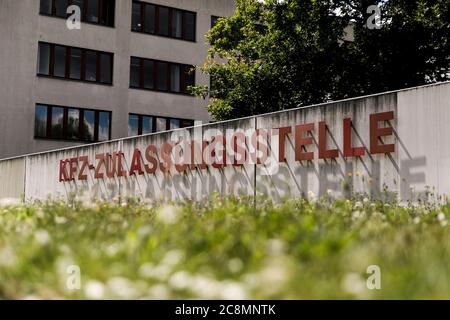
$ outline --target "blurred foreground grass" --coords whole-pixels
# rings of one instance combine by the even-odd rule
[[[0,207],[0,298],[13,299],[141,299],[247,299],[336,299],[345,298],[368,299],[374,298],[395,299],[450,298],[450,205],[419,205],[405,207],[362,199],[358,201],[341,201],[321,200],[313,203],[303,200],[289,201],[277,206],[259,200],[256,211],[252,200],[216,198],[200,204],[186,203],[182,205],[111,204],[71,205],[55,202]],[[381,290],[369,290],[366,285],[367,267],[375,264],[381,268]],[[79,266],[81,274],[81,289],[72,291],[70,285],[75,283],[70,266]]]

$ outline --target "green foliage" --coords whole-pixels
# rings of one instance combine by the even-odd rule
[[[209,201],[197,204],[193,203],[159,205],[126,203],[122,205],[100,203],[87,206],[75,203],[71,206],[57,202],[0,207],[0,298],[14,299],[31,298],[49,298],[178,299],[229,299],[252,298],[256,299],[379,298],[387,299],[450,298],[450,275],[448,271],[450,260],[450,205],[437,205],[425,204],[405,207],[364,199],[360,201],[321,199],[315,202],[287,200],[278,206],[260,199],[256,207],[252,199],[220,198],[214,197]],[[378,265],[381,269],[382,290],[369,290],[366,286],[368,265]],[[81,290],[69,290],[66,285],[69,275],[66,268],[71,265],[79,265],[81,272]]]
[[[304,0],[267,0],[263,2],[252,0],[236,0],[236,14],[232,17],[220,19],[207,38],[211,45],[210,56],[202,69],[213,78],[212,99],[208,110],[215,119],[222,120],[269,112],[333,100],[413,86],[450,79],[449,69],[450,59],[450,5],[448,0],[402,0],[378,1],[330,0],[326,1]],[[367,13],[367,7],[379,3],[382,15],[382,29],[367,29],[367,23],[372,12]],[[350,23],[354,29],[354,41],[346,41],[345,29]],[[206,96],[205,89],[201,95]]]

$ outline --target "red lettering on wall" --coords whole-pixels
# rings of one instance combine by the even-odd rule
[[[347,118],[343,120],[343,135],[344,153],[344,157],[357,157],[364,156],[365,154],[365,148],[363,147],[353,147],[352,144],[352,120],[351,118]]]
[[[278,128],[279,134],[279,162],[286,162],[286,153],[285,149],[286,145],[286,136],[292,132],[292,128],[290,127],[280,127],[282,128]]]
[[[339,151],[336,149],[331,150],[327,150],[327,127],[326,123],[323,121],[319,123],[319,138],[318,136],[319,142],[319,157],[320,159],[324,159],[337,158],[339,155]]]
[[[142,166],[141,155],[141,153],[139,149],[135,149],[133,155],[130,167],[129,175],[131,176],[136,175],[136,171],[139,175],[143,175],[144,173]]]
[[[391,112],[386,112],[374,114],[370,115],[370,154],[386,154],[395,152],[395,144],[382,144],[381,137],[393,135],[393,127],[387,127],[379,128],[379,121],[388,121],[394,119],[394,112],[390,111]]]
[[[314,152],[304,152],[303,149],[308,145],[312,145],[313,141],[312,136],[303,137],[303,133],[312,133],[314,130],[314,126],[313,122],[308,124],[298,125],[295,128],[295,157],[296,161],[310,161],[314,159]]]

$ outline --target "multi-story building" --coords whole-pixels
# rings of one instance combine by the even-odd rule
[[[207,53],[205,36],[215,18],[232,15],[234,8],[234,0],[149,0],[145,1],[113,0],[1,0],[0,7],[0,158],[142,134],[192,125],[195,120],[208,121],[209,117],[205,109],[208,102],[190,95],[188,87],[194,85],[208,85],[209,77],[201,73],[198,67],[204,63]],[[75,24],[78,12],[81,19],[81,30]],[[74,5],[75,11],[68,12],[68,7]]]

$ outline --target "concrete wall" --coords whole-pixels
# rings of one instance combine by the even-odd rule
[[[315,159],[309,162],[295,161],[294,142],[294,132],[288,136],[286,147],[286,162],[279,163],[275,172],[267,165],[246,164],[242,167],[228,166],[218,169],[211,166],[202,170],[198,168],[180,174],[172,167],[170,172],[164,173],[158,170],[155,174],[145,174],[129,177],[119,177],[95,179],[93,169],[87,171],[89,175],[86,181],[59,182],[59,165],[61,160],[87,155],[92,163],[96,154],[120,151],[124,153],[123,168],[129,172],[135,148],[144,151],[148,145],[160,146],[171,140],[173,132],[168,132],[33,155],[0,162],[0,180],[3,186],[0,190],[0,197],[20,197],[23,193],[27,199],[74,196],[89,201],[93,198],[109,200],[130,197],[145,199],[168,200],[199,199],[210,196],[213,192],[223,195],[265,195],[277,201],[284,197],[294,197],[329,194],[338,197],[359,193],[367,193],[377,198],[398,197],[404,201],[434,198],[450,195],[450,125],[450,82],[342,101],[214,124],[188,129],[189,134],[199,140],[209,140],[203,135],[209,129],[239,131],[285,127],[314,122],[315,128],[313,135],[314,145],[307,146],[307,151],[315,152]],[[395,152],[387,154],[369,154],[370,142],[369,129],[370,114],[393,111],[395,119],[379,126],[393,126],[393,135],[382,139],[384,144],[395,144]],[[328,128],[328,149],[338,149],[340,157],[332,160],[317,159],[318,125],[319,121],[326,121]],[[352,145],[364,147],[366,155],[359,157],[343,157],[343,118],[353,118]],[[273,157],[277,152],[276,138],[270,145]]]
[[[115,28],[92,25],[84,23],[81,30],[68,30],[64,19],[50,17],[39,15],[39,0],[1,0],[0,5],[0,84],[0,157],[3,158],[77,145],[71,142],[40,140],[34,139],[34,112],[36,103],[50,104],[112,111],[112,139],[127,137],[128,121],[128,114],[133,113],[208,121],[209,117],[205,109],[207,101],[190,96],[139,90],[129,88],[130,56],[157,59],[199,66],[203,65],[207,52],[205,35],[210,29],[212,15],[219,16],[228,16],[234,13],[234,0],[153,0],[149,2],[197,12],[197,29],[196,42],[191,42],[131,32],[131,0],[116,0],[116,11]],[[113,86],[108,86],[47,78],[36,77],[38,42],[40,41],[110,52],[114,52],[114,63]],[[196,84],[209,84],[209,78],[198,70],[196,74]]]

